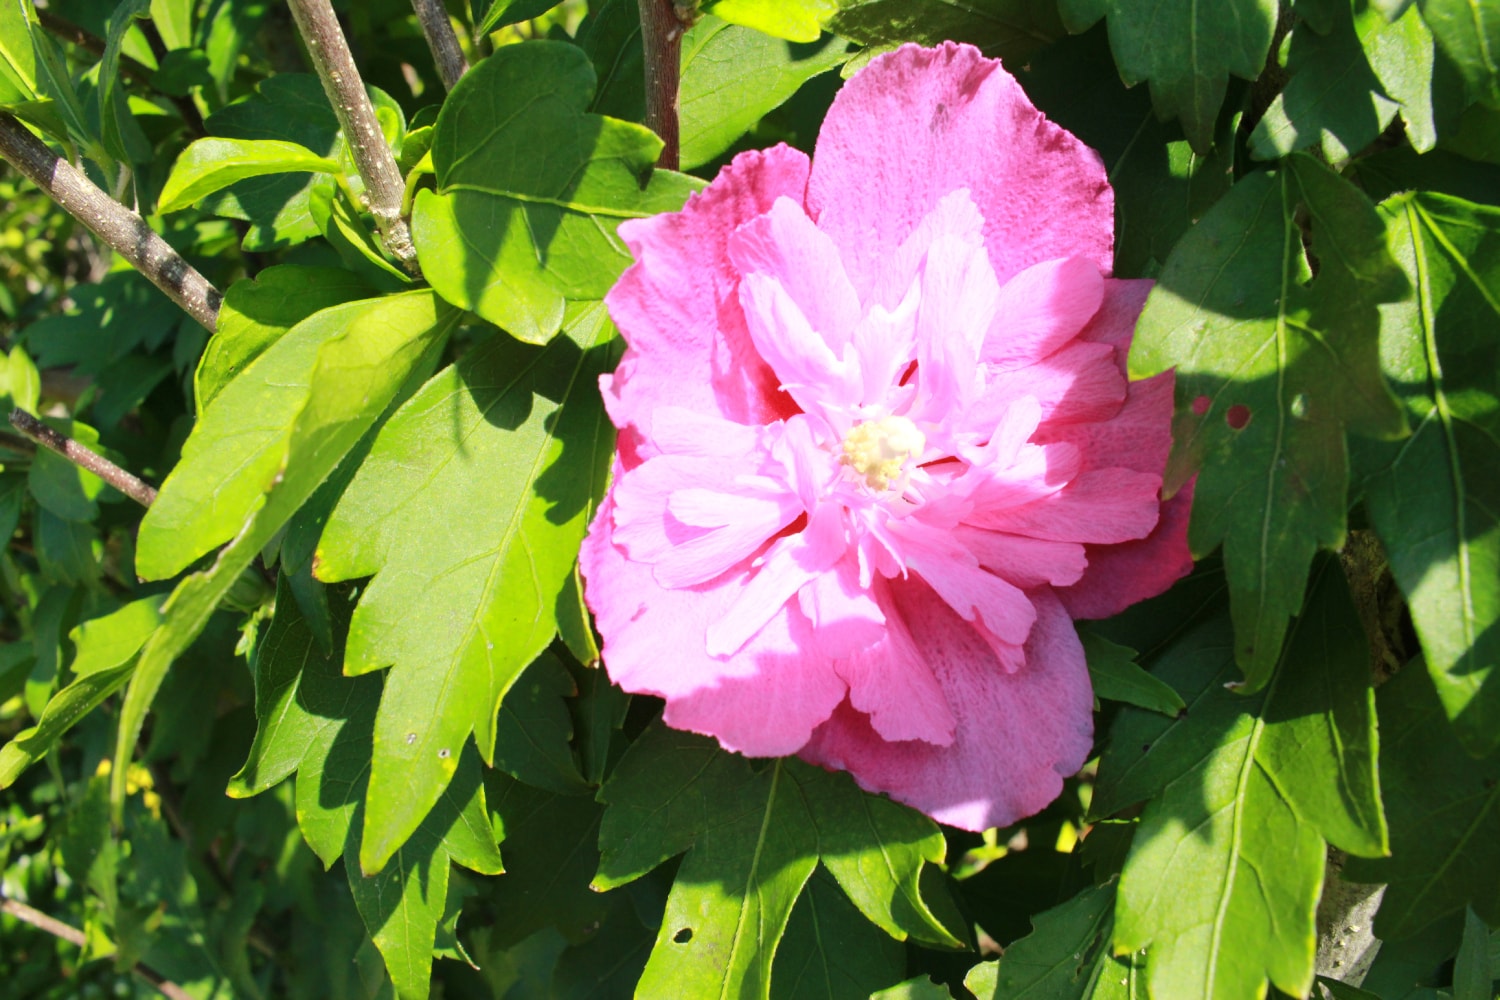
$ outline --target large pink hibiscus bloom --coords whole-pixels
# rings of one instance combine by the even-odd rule
[[[620,226],[636,259],[606,300],[629,348],[602,388],[620,439],[613,484],[580,555],[610,677],[626,690],[662,696],[668,725],[715,736],[725,748],[756,756],[799,754],[958,827],[1004,826],[1045,806],[1086,759],[1092,743],[1092,690],[1072,617],[1103,617],[1164,589],[1189,569],[1185,495],[1161,504],[1162,472],[1170,442],[1172,376],[1128,384],[1124,358],[1149,282],[1111,280],[1112,193],[1096,154],[1036,110],[1007,71],[968,46],[907,47],[876,59],[844,87],[825,120],[812,161],[786,146],[742,154],[680,212]]]

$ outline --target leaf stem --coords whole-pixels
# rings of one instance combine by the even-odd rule
[[[149,507],[157,497],[156,489],[97,453],[62,434],[23,410],[14,409],[9,416],[10,424],[28,438],[49,449],[75,465],[93,474],[143,506]]]
[[[341,127],[357,169],[365,185],[365,201],[379,228],[385,247],[412,276],[421,276],[408,221],[400,212],[404,184],[392,152],[383,135],[379,122],[330,0],[288,0],[292,15]]]
[[[122,256],[209,331],[214,331],[222,294],[138,216],[94,185],[83,172],[57,155],[15,117],[0,110],[0,154],[61,207]]]
[[[646,125],[662,139],[664,145],[657,166],[673,170],[679,167],[679,89],[681,41],[684,29],[675,0],[639,0],[644,61],[646,102]]]
[[[469,67],[442,0],[412,0],[412,4],[420,23],[445,89],[451,91]]]
[[[86,937],[81,930],[54,918],[22,902],[8,898],[0,898],[0,913],[4,913],[62,940],[81,948],[86,945]],[[191,994],[150,967],[138,963],[131,969],[135,974],[163,995],[174,1000],[194,1000]]]

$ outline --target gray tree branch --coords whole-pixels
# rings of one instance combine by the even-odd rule
[[[392,152],[383,135],[377,117],[330,0],[289,0],[290,10],[348,144],[357,169],[365,185],[365,198],[387,249],[409,273],[417,277],[420,273],[408,220],[400,213],[405,184]]]
[[[94,185],[83,172],[57,155],[13,115],[0,111],[0,155],[64,209],[131,264],[208,330],[214,331],[222,294],[134,213]]]
[[[451,91],[469,67],[442,0],[411,0],[445,89]]]
[[[12,411],[9,418],[11,425],[31,440],[49,449],[75,465],[92,473],[119,491],[145,507],[149,507],[156,499],[157,491],[151,486],[97,453],[62,434],[25,411],[18,409]]]

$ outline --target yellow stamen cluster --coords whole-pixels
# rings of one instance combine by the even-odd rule
[[[908,460],[921,455],[925,447],[925,437],[912,421],[903,416],[894,415],[878,420],[862,422],[852,427],[845,436],[842,447],[844,463],[861,476],[871,489],[884,491],[888,489],[892,481],[900,477]]]

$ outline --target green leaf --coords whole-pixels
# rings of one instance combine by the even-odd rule
[[[1268,979],[1282,991],[1303,996],[1312,985],[1316,910],[1328,841],[1353,854],[1374,855],[1387,851],[1387,834],[1376,782],[1376,736],[1369,659],[1361,625],[1337,562],[1327,556],[1318,563],[1309,597],[1267,688],[1249,698],[1226,689],[1235,671],[1223,617],[1194,629],[1165,652],[1153,672],[1187,696],[1188,713],[1175,721],[1129,708],[1121,712],[1101,764],[1092,810],[1100,816],[1148,800],[1119,884],[1114,948],[1119,953],[1149,947],[1147,971],[1153,995],[1227,998],[1261,994]]]
[[[839,8],[838,0],[708,0],[702,6],[703,12],[730,23],[746,27],[773,37],[799,43],[818,42],[823,25]]]
[[[543,651],[532,664],[523,671],[501,702],[496,728],[494,766],[529,785],[562,794],[588,793],[593,788],[579,774],[570,743],[572,732],[571,720],[564,699],[577,694],[572,676],[562,662],[549,651]]]
[[[318,266],[276,265],[259,272],[254,278],[236,281],[225,294],[218,316],[216,332],[205,348],[195,373],[195,391],[199,411],[205,410],[227,383],[291,328],[322,309],[375,295],[370,286],[344,269]]]
[[[393,664],[377,726],[362,862],[375,872],[411,832],[442,790],[471,731],[486,762],[494,761],[496,711],[507,689],[555,636],[557,597],[570,580],[580,541],[607,477],[613,434],[596,389],[597,375],[613,367],[618,345],[601,304],[575,310],[566,335],[539,349],[496,335],[435,377],[390,419],[328,520],[313,564],[319,580],[338,581],[374,575],[354,616],[345,669],[355,675]]]
[[[502,867],[489,821],[477,756],[469,752],[456,766],[457,776],[432,812],[386,870],[370,879],[360,875],[357,863],[359,816],[364,808],[371,742],[382,682],[376,676],[345,678],[340,671],[346,634],[353,607],[349,588],[329,588],[335,643],[332,652],[323,652],[283,577],[278,590],[276,615],[255,657],[257,733],[245,765],[230,783],[229,794],[236,797],[255,795],[296,772],[297,821],[309,843],[328,867],[342,855],[356,904],[387,965],[400,998],[427,996],[434,936],[445,905],[449,859],[486,874],[497,874]]]
[[[36,66],[32,40],[32,24],[28,7],[19,3],[9,3],[0,8],[0,106],[32,101],[38,96]]]
[[[848,42],[830,36],[819,42],[816,30],[806,45],[789,45],[764,33],[711,17],[704,17],[682,38],[682,60],[679,102],[681,164],[684,170],[700,166],[720,155],[767,113],[784,103],[809,79],[843,64],[849,57]]]
[[[1359,37],[1369,63],[1386,94],[1398,102],[1408,141],[1416,151],[1425,153],[1435,146],[1438,138],[1434,115],[1435,64],[1434,39],[1414,4],[1394,21],[1387,21],[1377,12],[1362,12],[1356,20]]]
[[[1335,164],[1345,161],[1375,140],[1395,116],[1400,105],[1385,93],[1366,57],[1361,35],[1379,33],[1388,23],[1378,11],[1366,10],[1357,21],[1349,5],[1338,4],[1330,27],[1317,30],[1306,20],[1291,31],[1285,67],[1292,77],[1267,110],[1249,139],[1256,158],[1276,159],[1319,142],[1324,157]]]
[[[631,259],[614,232],[620,221],[678,209],[700,181],[652,168],[662,143],[645,127],[586,113],[595,87],[594,70],[582,50],[572,44],[538,41],[504,46],[465,75],[444,104],[437,123],[432,152],[439,189],[418,194],[412,225],[422,270],[444,298],[499,325],[526,342],[545,343],[561,328],[569,301],[601,299]]]
[[[484,17],[475,28],[475,36],[482,36],[507,26],[536,18],[558,5],[561,0],[492,0]]]
[[[189,207],[208,195],[244,179],[266,175],[292,173],[340,173],[341,167],[339,163],[293,142],[273,140],[205,138],[194,141],[180,154],[159,195],[158,212],[168,213]]]
[[[1394,576],[1405,593],[1428,666],[1459,739],[1477,756],[1500,748],[1500,410],[1493,373],[1500,368],[1500,210],[1427,193],[1396,198],[1384,206],[1392,252],[1419,293],[1415,299],[1382,308],[1382,364],[1403,403],[1414,430],[1411,438],[1398,444],[1362,442],[1355,454],[1368,473],[1364,485],[1370,518],[1387,551]]]
[[[910,41],[933,46],[945,40],[968,42],[1018,68],[1028,56],[1066,34],[1053,4],[1024,0],[837,0],[838,12],[824,24],[832,33],[868,46],[885,46]]]
[[[119,61],[123,42],[134,21],[148,15],[151,0],[121,0],[110,16],[105,39],[105,46],[98,68],[98,96],[101,138],[104,150],[121,164],[148,160],[152,151],[131,114],[124,88],[119,85]]]
[[[162,621],[160,608],[164,597],[156,595],[129,603],[107,615],[80,623],[70,631],[69,636],[77,651],[70,668],[76,677],[112,670],[129,663]]]
[[[381,687],[379,677],[345,678],[342,674],[343,642],[353,608],[348,587],[328,588],[328,602],[335,643],[329,651],[322,648],[293,597],[289,580],[283,575],[278,580],[276,611],[267,630],[257,643],[250,663],[255,677],[255,713],[259,724],[245,764],[229,782],[227,793],[236,799],[260,794],[296,771],[316,748],[326,753],[341,743],[340,731],[353,718],[373,716]],[[327,865],[342,853],[345,836],[309,836],[309,841]],[[339,812],[339,807],[313,801],[307,813]],[[348,811],[337,825],[347,832]],[[326,824],[320,815],[314,822]]]
[[[1162,119],[1179,118],[1192,148],[1200,154],[1208,153],[1231,73],[1250,81],[1260,76],[1273,39],[1278,6],[1275,0],[1176,0],[1160,5],[1145,5],[1129,0],[1060,0],[1061,17],[1070,31],[1080,32],[1107,15],[1111,45],[1120,74],[1128,87],[1149,80],[1153,103]]]
[[[0,789],[10,787],[25,769],[48,753],[71,727],[127,682],[132,672],[133,662],[124,666],[85,675],[76,679],[51,697],[35,726],[22,730],[0,749]]]
[[[1471,907],[1465,910],[1465,920],[1462,942],[1456,958],[1453,981],[1453,1000],[1493,1000],[1495,993],[1493,984],[1495,979],[1489,958],[1490,928],[1477,916]]]
[[[202,476],[219,458],[199,450],[196,459],[188,457],[196,438],[199,446],[231,450],[262,466],[255,474],[271,473],[254,496],[238,475],[231,481],[242,488],[230,501],[242,506],[216,512],[221,524],[233,525],[234,538],[210,567],[184,578],[163,606],[164,623],[146,644],[122,706],[116,752],[117,761],[129,760],[146,712],[172,662],[185,650],[251,563],[381,415],[412,372],[442,343],[459,316],[426,291],[326,309],[283,336],[227,388],[184,446],[184,459],[167,482],[185,469],[176,503],[163,508],[167,485],[146,515],[166,511],[154,530],[167,533],[157,541],[160,561],[183,555],[169,546],[174,517],[186,512],[199,531],[198,545],[206,534],[203,520],[194,521],[196,488],[217,499],[228,484]],[[114,768],[112,794],[117,811],[124,799],[126,766]],[[246,433],[230,419],[215,425],[213,414],[233,414],[242,407],[244,420],[261,428]],[[142,554],[148,537],[145,520],[139,533]],[[255,408],[260,399],[269,411]],[[234,525],[236,512],[244,524]]]
[[[142,520],[138,540],[137,571],[144,579],[162,579],[175,575],[204,554],[235,536],[261,506],[268,492],[285,477],[301,476],[305,470],[291,459],[299,423],[312,412],[323,407],[352,407],[365,427],[374,421],[412,367],[460,318],[428,290],[352,302],[325,309],[299,323],[257,357],[213,399],[183,447],[181,460],[164,482],[157,499]],[[321,463],[313,488],[337,461]],[[382,392],[371,391],[377,380]]]
[[[1500,924],[1500,751],[1478,761],[1470,757],[1443,718],[1444,712],[1429,673],[1413,661],[1380,688],[1377,698],[1382,734],[1380,772],[1391,829],[1391,858],[1351,859],[1343,875],[1348,881],[1388,883],[1375,926],[1377,936],[1386,941],[1409,938],[1440,919],[1472,906],[1485,921]]]
[[[205,122],[212,136],[246,140],[278,140],[292,143],[323,157],[336,158],[340,145],[339,124],[318,79],[313,74],[279,73],[259,83],[254,94],[213,112]],[[244,249],[252,251],[272,250],[296,244],[318,234],[309,206],[309,191],[317,175],[309,174],[267,175],[240,181],[206,199],[203,208],[216,214],[248,221],[251,227],[244,239]],[[370,87],[372,97],[384,95]]]
[[[796,900],[821,860],[861,913],[891,934],[951,945],[957,943],[931,912],[917,891],[923,865],[943,859],[942,836],[929,820],[888,800],[859,793],[847,775],[825,772],[790,759],[776,760],[759,770],[704,738],[671,730],[657,724],[633,744],[599,795],[608,805],[599,839],[602,855],[594,886],[605,890],[633,880],[674,855],[687,850],[672,887],[655,947],[638,986],[638,995],[770,996],[772,965]]]
[[[1174,717],[1186,708],[1181,696],[1169,685],[1149,673],[1135,662],[1136,651],[1085,631],[1080,634],[1086,655],[1090,678],[1097,698],[1126,703]]]
[[[872,994],[869,1000],[953,1000],[953,995],[948,989],[925,976],[919,976]]]
[[[972,969],[964,984],[981,1000],[1082,1000],[1110,995],[1107,985],[1117,985],[1120,978],[1131,979],[1130,959],[1113,957],[1110,946],[1116,888],[1112,883],[1086,889],[1075,897],[1032,918],[1033,933],[1007,946],[998,964],[988,963]]]
[[[1240,180],[1175,247],[1142,313],[1130,357],[1131,375],[1140,378],[1175,367],[1178,406],[1168,478],[1175,485],[1198,471],[1189,541],[1195,556],[1205,555],[1222,542],[1235,623],[1236,657],[1252,690],[1265,684],[1278,657],[1288,620],[1301,603],[1308,565],[1318,547],[1337,548],[1345,538],[1348,479],[1345,431],[1392,438],[1404,434],[1404,418],[1379,372],[1378,304],[1400,298],[1407,283],[1387,252],[1379,215],[1357,189],[1308,156],[1296,154],[1277,173],[1254,173]],[[1297,213],[1305,209],[1312,232],[1310,253],[1319,263],[1312,278]]]
[[[1105,165],[1115,197],[1115,274],[1122,277],[1154,276],[1182,235],[1231,187],[1236,115],[1221,115],[1213,152],[1203,157],[1193,152],[1177,125],[1163,122],[1157,117],[1145,88],[1125,89],[1109,54],[1107,34],[1102,26],[1077,37],[1067,37],[1041,51],[1015,71],[1027,94],[1050,119],[1065,127],[1098,152]]]
[[[772,1000],[837,1000],[867,997],[900,977],[906,969],[905,947],[866,920],[824,868],[817,869],[794,906],[781,947],[777,949],[773,971],[771,991]]]
[[[1500,32],[1500,12],[1492,4],[1467,0],[1425,0],[1420,6],[1421,14],[1438,45],[1455,65],[1463,79],[1469,98],[1500,109]]]
[[[309,194],[309,210],[320,232],[337,253],[350,272],[382,291],[401,291],[411,286],[411,279],[387,257],[371,226],[366,223],[347,190],[327,175],[317,179]]]

